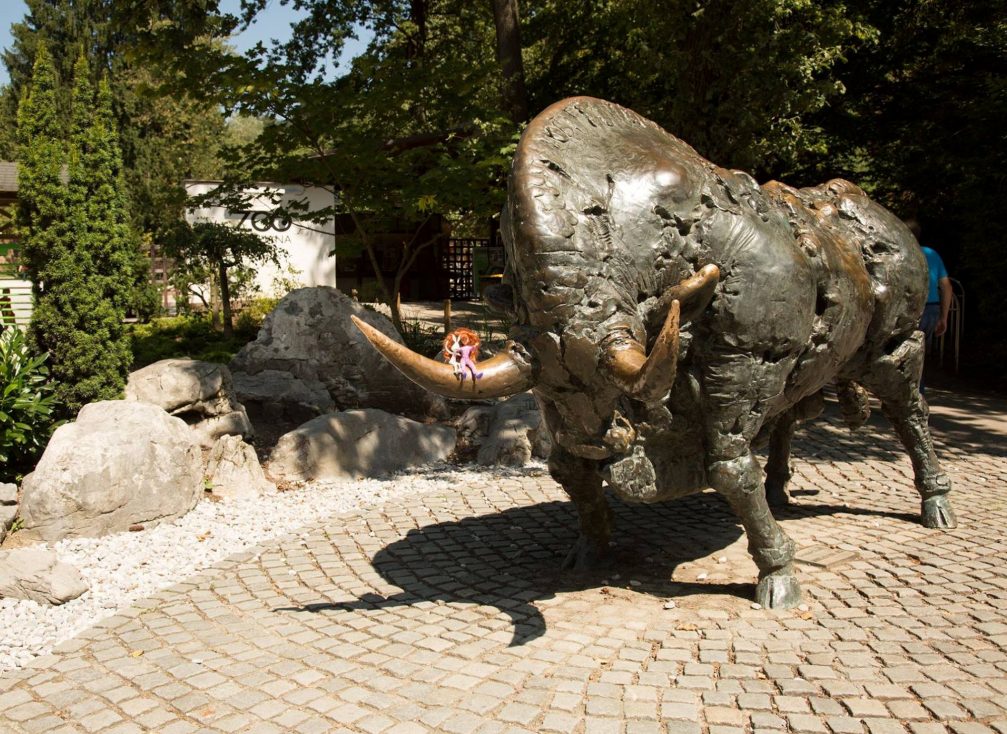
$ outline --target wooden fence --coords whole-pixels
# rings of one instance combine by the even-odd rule
[[[0,251],[0,325],[16,324],[20,326],[26,326],[30,320],[32,311],[32,282],[19,278],[16,268],[13,264],[13,253],[8,247]]]

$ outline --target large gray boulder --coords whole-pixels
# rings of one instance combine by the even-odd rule
[[[76,567],[58,560],[56,553],[45,548],[29,547],[0,552],[0,598],[6,597],[31,600],[40,604],[59,605],[78,597],[88,590],[89,586]]]
[[[222,364],[181,358],[173,358],[159,361],[131,373],[125,391],[126,399],[155,405],[191,425],[199,443],[209,449],[220,436],[228,435],[251,436],[254,430],[244,408],[235,395],[230,370]]]
[[[201,452],[186,424],[156,406],[134,401],[103,401],[83,406],[75,422],[63,425],[55,431],[34,472],[25,477],[22,486],[20,513],[26,538],[53,541],[66,537],[96,536],[127,530],[132,524],[146,524],[183,515],[195,506],[203,492],[203,469]]]
[[[444,400],[415,385],[386,363],[350,321],[350,316],[355,315],[398,342],[402,341],[388,319],[382,315],[368,310],[333,287],[320,286],[295,290],[288,294],[266,318],[256,340],[243,347],[230,363],[238,396],[260,429],[268,422],[283,421],[295,426],[311,417],[304,411],[315,411],[314,416],[336,409],[375,408],[416,417],[443,417],[448,414]],[[270,394],[263,387],[273,384],[276,393]],[[285,373],[289,376],[283,379],[274,373]],[[332,402],[329,408],[323,396]]]
[[[424,424],[376,409],[366,409],[332,413],[312,420],[280,438],[267,463],[268,471],[275,480],[306,481],[353,477],[374,477],[447,458],[455,450],[456,430],[445,426]]]
[[[234,385],[244,404],[248,406],[260,426],[285,425],[298,425],[320,415],[336,410],[336,406],[324,384],[316,379],[302,379],[288,372],[271,369],[266,369],[253,374],[241,372],[234,373]]]

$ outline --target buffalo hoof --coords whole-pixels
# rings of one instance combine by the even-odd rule
[[[794,607],[801,602],[801,592],[798,580],[792,569],[788,568],[774,572],[760,579],[757,585],[755,595],[755,601],[763,607],[770,609],[785,609]]]
[[[611,564],[612,558],[607,549],[607,545],[602,546],[582,534],[568,553],[563,563],[563,569],[578,572],[587,572],[605,568]]]
[[[922,523],[926,528],[941,529],[952,529],[957,527],[957,520],[947,495],[937,495],[924,500],[922,504]]]

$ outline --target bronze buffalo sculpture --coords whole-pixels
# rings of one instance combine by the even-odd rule
[[[767,607],[789,607],[799,602],[800,591],[794,568],[794,546],[771,514],[770,505],[786,503],[790,441],[796,422],[820,413],[823,387],[835,383],[844,415],[852,425],[867,418],[865,388],[877,396],[910,455],[926,527],[951,528],[957,524],[947,496],[952,485],[936,459],[918,386],[925,346],[917,326],[926,299],[926,260],[906,225],[843,179],[800,190],[775,182],[760,187],[747,173],[719,168],[652,122],[612,103],[578,96],[552,105],[529,123],[514,156],[502,229],[508,264],[506,296],[517,326],[504,352],[478,365],[480,379],[460,382],[450,366],[419,356],[358,321],[367,338],[401,371],[426,388],[452,398],[497,397],[533,388],[554,443],[548,467],[578,509],[581,535],[567,562],[578,568],[601,559],[609,548],[612,513],[603,494],[603,481],[618,497],[635,502],[663,501],[713,486],[741,518],[759,574],[755,600]],[[765,478],[751,446],[764,438],[770,442]]]

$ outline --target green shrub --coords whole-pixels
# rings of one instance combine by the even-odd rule
[[[46,364],[47,354],[32,356],[24,334],[18,327],[12,326],[0,331],[0,383],[3,387],[0,396],[0,481],[17,481],[22,473],[30,470],[37,456],[45,446],[55,426],[53,417],[55,402]]]
[[[162,317],[152,319],[149,323],[132,325],[131,329],[134,370],[164,359],[186,357],[199,360],[226,363],[247,343],[254,338],[257,330],[236,329],[233,337],[225,338],[222,333],[214,329],[208,317],[201,315]]]
[[[281,299],[268,297],[257,297],[245,303],[242,307],[235,324],[235,330],[253,339],[258,333],[266,316],[273,311]]]
[[[418,319],[404,321],[402,337],[404,344],[413,351],[437,360],[441,358],[443,340],[443,329],[431,324],[421,323]]]

